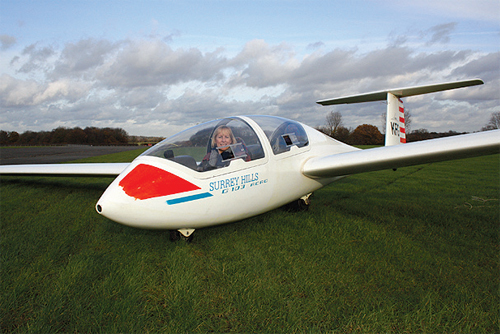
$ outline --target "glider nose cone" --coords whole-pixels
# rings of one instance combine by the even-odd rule
[[[96,211],[111,220],[126,225],[141,228],[156,229],[169,227],[171,222],[175,222],[179,218],[175,211],[169,210],[169,205],[166,199],[168,196],[201,189],[200,187],[166,170],[148,164],[140,163],[129,171],[124,172],[123,177],[118,177],[106,190],[101,197],[96,205]]]
[[[112,211],[108,209],[112,206],[112,203],[111,202],[106,200],[107,194],[106,195],[107,190],[106,190],[96,204],[95,208],[98,213],[107,217],[107,213],[110,211]]]
[[[130,217],[130,213],[126,203],[123,200],[126,198],[123,198],[122,192],[113,182],[106,190],[98,201],[95,207],[97,212],[107,218],[120,223],[129,225],[128,217]]]
[[[151,221],[156,213],[149,208],[143,201],[137,200],[126,195],[120,186],[113,182],[106,190],[96,204],[96,211],[101,215],[115,222],[125,225],[138,228],[150,228]]]

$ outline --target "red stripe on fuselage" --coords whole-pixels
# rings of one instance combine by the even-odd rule
[[[170,195],[200,189],[199,187],[171,173],[159,168],[149,165],[143,164],[139,164],[121,180],[119,184],[127,195],[135,198],[141,200],[157,197]]]

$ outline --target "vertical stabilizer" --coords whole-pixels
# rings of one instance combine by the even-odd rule
[[[387,93],[387,104],[386,127],[385,142],[385,146],[390,146],[399,144],[406,143],[404,107],[402,100],[397,97],[391,93]]]
[[[466,80],[428,85],[392,89],[354,95],[330,99],[320,100],[317,103],[325,106],[332,105],[379,101],[387,100],[386,132],[385,145],[389,146],[406,143],[405,119],[403,103],[400,98],[443,91],[484,84],[481,79],[470,79]]]

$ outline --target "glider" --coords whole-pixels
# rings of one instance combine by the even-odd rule
[[[395,89],[318,101],[322,105],[327,105],[387,100],[386,146],[372,149],[361,150],[333,139],[306,125],[284,118],[268,116],[239,116],[215,120],[195,126],[170,137],[149,149],[130,163],[23,165],[0,166],[0,175],[66,175],[117,176],[97,202],[96,209],[98,213],[116,222],[137,228],[170,230],[173,240],[180,236],[190,240],[195,229],[237,221],[269,211],[293,202],[307,208],[312,192],[336,180],[352,174],[440,161],[498,153],[500,148],[500,130],[489,131],[405,144],[404,107],[401,99],[405,97],[482,84],[481,80],[475,79],[448,83]]]

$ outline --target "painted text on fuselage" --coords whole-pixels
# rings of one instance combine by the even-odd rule
[[[255,182],[259,180],[259,173],[252,173],[234,177],[228,178],[212,182],[210,182],[209,187],[209,191],[223,190],[234,187],[243,186],[248,183]]]

